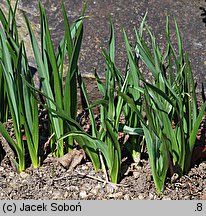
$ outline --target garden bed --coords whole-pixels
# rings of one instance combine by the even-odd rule
[[[152,200],[156,199],[171,200],[175,200],[206,199],[206,163],[203,162],[192,168],[190,172],[172,183],[171,184],[168,178],[163,194],[157,195],[152,178],[150,166],[147,160],[142,160],[142,166],[138,166],[135,164],[130,165],[131,171],[126,165],[121,169],[128,170],[128,174],[122,177],[119,185],[102,182],[92,178],[97,178],[103,180],[105,179],[102,172],[95,173],[91,162],[85,161],[80,165],[79,165],[72,171],[66,170],[60,163],[55,160],[44,164],[37,169],[28,168],[26,171],[19,174],[13,170],[6,159],[2,161],[0,168],[0,199],[10,200],[11,199],[34,199],[38,200],[43,199],[78,199],[83,200],[96,199],[101,200],[105,199],[126,200],[138,199],[141,200],[145,199]]]
[[[206,200],[206,162],[205,139],[205,130],[201,129],[202,134],[197,136],[197,141],[193,156],[193,165],[188,174],[179,178],[175,175],[171,178],[168,177],[165,184],[164,192],[157,194],[154,183],[147,153],[142,154],[142,158],[139,164],[135,163],[123,152],[122,166],[120,175],[121,179],[117,185],[107,181],[102,170],[95,172],[93,166],[88,157],[84,153],[82,157],[82,150],[74,150],[69,154],[71,161],[66,163],[63,160],[53,157],[51,153],[47,152],[44,145],[48,138],[46,133],[42,133],[40,137],[42,149],[41,155],[44,160],[39,168],[35,169],[31,166],[27,167],[25,171],[19,174],[12,165],[7,154],[1,162],[0,169],[0,200],[23,199],[33,199],[37,200],[44,199],[61,199],[97,200],[131,200],[135,199],[142,200],[189,200],[193,199],[198,200]],[[77,119],[87,131],[90,126],[84,116],[84,112],[79,112],[82,118]],[[47,114],[41,111],[41,122],[47,122]],[[8,131],[13,134],[11,121],[7,126]],[[75,161],[75,155],[83,160]],[[45,132],[49,128],[43,128]],[[71,165],[73,160],[73,166]]]
[[[115,33],[113,23],[110,19],[110,37],[108,49],[101,49],[105,60],[105,78],[104,83],[96,72],[95,74],[97,89],[88,90],[79,69],[79,57],[83,36],[83,29],[84,15],[88,1],[85,2],[81,17],[70,26],[68,20],[66,10],[62,4],[62,11],[64,16],[65,34],[56,51],[54,48],[44,7],[39,3],[41,34],[41,49],[30,22],[24,14],[24,18],[28,29],[36,64],[39,84],[36,89],[33,71],[27,57],[27,47],[23,42],[19,42],[18,31],[15,19],[18,0],[13,10],[8,0],[9,13],[7,18],[1,9],[0,48],[1,65],[0,70],[1,103],[0,112],[1,152],[0,156],[2,161],[0,170],[1,174],[0,186],[2,198],[15,199],[151,199],[205,199],[205,161],[206,146],[205,125],[203,120],[206,108],[206,97],[203,87],[202,92],[203,103],[200,104],[196,92],[196,86],[189,58],[183,49],[180,31],[175,18],[173,22],[177,42],[174,43],[171,36],[169,17],[166,17],[166,43],[164,51],[159,48],[154,35],[146,21],[146,13],[141,23],[139,30],[135,29],[136,43],[134,47],[130,42],[124,29],[123,34],[127,57],[127,61],[124,72],[120,71],[115,65]],[[144,38],[143,33],[152,40],[148,44]],[[91,92],[97,97],[94,103],[90,102],[92,96]],[[78,102],[84,111],[77,112]],[[91,79],[88,84],[91,88]]]

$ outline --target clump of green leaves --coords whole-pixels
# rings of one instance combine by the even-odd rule
[[[25,79],[33,85],[32,77],[27,60],[25,48],[23,42],[19,43],[18,38],[18,32],[16,26],[15,17],[15,13],[17,5],[16,1],[14,12],[8,0],[9,11],[8,18],[7,20],[2,11],[0,11],[1,16],[0,37],[1,57],[0,62],[1,76],[4,82],[3,84],[4,86],[2,94],[5,96],[3,103],[8,101],[8,108],[10,112],[12,119],[13,127],[14,125],[15,140],[11,137],[5,128],[2,121],[7,119],[2,118],[0,124],[0,132],[15,151],[17,155],[17,158],[11,158],[16,165],[18,171],[20,172],[25,169],[25,144],[27,145],[32,163],[36,169],[39,165],[39,160],[38,151],[39,141],[38,106],[37,102],[31,91],[28,87],[23,80]],[[22,132],[24,130],[26,138],[23,138],[24,134]],[[6,106],[2,103],[2,107]],[[10,23],[10,19],[12,20]]]
[[[189,171],[191,163],[191,158],[196,139],[196,135],[203,117],[206,107],[206,103],[203,104],[200,113],[198,110],[198,106],[193,75],[188,56],[183,53],[182,43],[178,26],[175,20],[174,21],[177,39],[177,52],[175,49],[170,39],[169,20],[167,16],[166,27],[166,52],[162,55],[155,39],[154,35],[148,26],[143,22],[141,26],[144,26],[151,40],[152,48],[148,47],[142,35],[142,29],[139,33],[135,29],[136,39],[136,45],[134,52],[139,61],[143,61],[144,63],[152,74],[150,81],[138,70],[138,76],[143,84],[143,89],[146,117],[146,122],[142,121],[142,125],[147,146],[154,181],[158,192],[163,190],[165,180],[169,167],[172,176],[175,171],[180,176]],[[133,57],[133,62],[135,61]]]
[[[2,9],[0,7],[0,19],[1,27],[5,34],[10,44],[14,44],[16,43],[18,47],[19,45],[18,33],[17,29],[15,17],[16,15],[16,11],[18,2],[17,0],[13,10],[12,8],[9,0],[7,0],[8,10],[8,14],[6,18],[6,16]],[[5,80],[4,79],[3,73],[3,69],[0,64],[0,105],[1,103],[0,110],[0,121],[2,122],[6,122],[8,119],[8,102],[6,94]],[[1,60],[3,57],[3,48],[0,44],[0,51],[1,49],[0,55]]]
[[[55,52],[49,29],[48,23],[45,10],[39,1],[41,32],[41,51],[38,45],[35,35],[26,16],[25,17],[37,65],[42,87],[42,91],[37,91],[46,98],[46,104],[42,104],[49,112],[50,126],[51,134],[54,134],[54,138],[51,144],[51,149],[55,156],[60,157],[73,149],[73,140],[75,139],[78,143],[80,147],[84,149],[90,158],[96,170],[100,169],[100,162],[97,148],[104,149],[104,144],[101,145],[93,139],[91,142],[91,137],[85,135],[86,134],[76,120],[77,110],[77,83],[78,81],[82,92],[84,92],[87,101],[86,93],[80,72],[78,68],[78,61],[83,35],[83,25],[84,15],[87,3],[86,1],[80,18],[78,19],[70,26],[64,5],[62,0],[62,8],[64,19],[65,29],[65,33],[58,47],[56,52]],[[68,64],[65,66],[65,61]],[[66,67],[66,74],[65,72]]]
[[[108,170],[110,179],[112,182],[116,183],[120,180],[121,163],[122,157],[121,155],[123,146],[119,139],[119,133],[129,133],[132,137],[127,144],[133,155],[134,161],[137,157],[137,153],[140,153],[140,140],[142,141],[143,132],[139,118],[135,115],[135,111],[124,100],[128,100],[135,101],[134,106],[136,110],[136,105],[140,106],[139,113],[141,113],[141,94],[131,88],[135,86],[139,89],[139,84],[133,79],[137,75],[135,66],[131,69],[127,66],[125,78],[118,69],[115,64],[115,37],[113,24],[111,20],[110,25],[110,37],[108,50],[103,49],[103,55],[106,63],[105,78],[105,82],[101,81],[97,73],[95,72],[96,79],[98,88],[102,95],[102,98],[92,103],[89,102],[87,93],[83,83],[80,81],[84,97],[87,105],[91,123],[92,130],[91,135],[81,132],[69,133],[62,138],[70,136],[77,138],[80,136],[85,140],[89,140],[92,144],[95,151],[99,153],[100,159],[102,154],[105,160],[101,160],[101,164],[103,169],[105,168],[104,162],[106,162],[106,166]],[[92,109],[95,106],[100,106],[100,125],[98,129]],[[131,48],[127,39],[128,56],[130,56]],[[121,123],[120,119],[121,115],[126,116],[126,121]],[[132,61],[130,64],[134,66]]]
[[[24,15],[28,29],[39,75],[41,90],[35,89],[26,54],[26,49],[23,42],[19,42],[18,32],[15,19],[18,0],[17,0],[13,11],[9,0],[7,0],[8,6],[8,18],[0,8],[0,12],[0,132],[15,151],[17,157],[12,159],[21,173],[25,168],[25,148],[27,146],[32,163],[35,168],[40,165],[39,150],[39,133],[38,104],[44,106],[49,112],[50,133],[54,135],[51,144],[51,150],[55,156],[59,157],[72,150],[75,139],[81,148],[83,148],[90,158],[96,170],[107,167],[111,181],[117,183],[120,178],[122,155],[122,150],[125,144],[135,162],[139,162],[142,145],[146,144],[152,171],[154,182],[159,193],[164,189],[165,180],[169,169],[171,176],[176,173],[180,176],[189,171],[191,164],[191,159],[196,140],[196,136],[206,108],[206,101],[199,111],[196,94],[196,87],[188,55],[183,52],[182,43],[179,28],[174,18],[174,24],[177,41],[176,46],[172,43],[170,37],[169,18],[166,19],[166,42],[165,52],[162,54],[152,31],[146,23],[146,14],[138,32],[135,28],[136,43],[135,48],[131,46],[125,31],[123,31],[127,56],[127,62],[124,76],[115,65],[115,36],[112,21],[110,23],[110,37],[108,50],[103,49],[103,55],[106,63],[105,82],[101,81],[97,73],[95,75],[99,90],[103,97],[95,102],[90,103],[82,77],[78,67],[78,62],[83,35],[83,27],[84,15],[87,3],[86,1],[80,18],[70,25],[63,2],[62,7],[65,29],[65,33],[57,49],[54,50],[45,10],[39,0],[41,36],[40,48],[27,16]],[[77,84],[79,84],[81,92],[91,123],[91,134],[86,133],[76,120],[77,110]],[[15,140],[11,137],[5,128],[3,123],[7,121],[10,112],[14,128]],[[100,105],[100,124],[98,128],[92,108]],[[119,139],[119,132],[130,135],[126,143],[121,143]],[[150,79],[140,68],[141,61],[152,74]],[[147,45],[143,35],[145,30],[151,41],[151,46]],[[45,104],[37,100],[37,92],[45,98]],[[121,121],[120,116],[124,116],[124,121]]]
[[[51,144],[52,151],[55,152],[56,156],[63,156],[65,152],[63,140],[59,140],[60,136],[69,131],[69,129],[67,124],[53,112],[51,110],[55,110],[58,111],[58,109],[64,110],[70,118],[75,119],[77,110],[77,84],[76,82],[78,66],[77,66],[80,49],[81,45],[83,30],[83,26],[82,19],[80,19],[70,28],[69,24],[64,7],[63,2],[62,5],[66,32],[58,48],[57,53],[55,52],[50,32],[46,15],[45,10],[42,6],[41,2],[39,2],[40,17],[41,29],[41,52],[38,46],[37,40],[33,32],[29,22],[26,16],[25,17],[26,23],[28,28],[35,57],[43,93],[46,98],[47,108],[51,109],[49,113],[51,128],[50,126],[51,134],[54,133],[54,138]],[[67,73],[66,77],[65,86],[63,83],[63,69],[65,68],[64,64],[66,56],[67,55],[69,64]],[[72,149],[72,140],[68,140],[65,144],[67,151]],[[58,108],[56,107],[54,103],[58,104]]]
[[[100,79],[97,73],[95,73],[96,78],[98,86],[103,98],[91,104],[90,103],[84,84],[80,76],[78,77],[82,91],[89,113],[92,131],[91,135],[81,132],[69,133],[63,137],[72,136],[77,139],[81,136],[83,140],[88,141],[92,144],[90,148],[92,147],[98,154],[101,159],[101,154],[103,154],[109,173],[112,182],[117,182],[119,178],[119,175],[121,163],[121,150],[120,145],[118,141],[119,121],[120,115],[122,111],[123,100],[120,97],[117,101],[117,104],[115,104],[115,86],[116,76],[118,81],[118,85],[121,86],[122,78],[121,74],[117,70],[114,64],[115,43],[114,38],[114,28],[111,22],[111,34],[109,44],[109,48],[108,53],[105,49],[103,52],[105,58],[106,64],[106,83],[103,83]],[[100,105],[100,129],[98,130],[92,109],[96,105]],[[104,169],[104,162],[105,161],[101,160],[102,166]],[[121,101],[118,100],[121,99]]]

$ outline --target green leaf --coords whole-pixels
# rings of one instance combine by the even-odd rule
[[[128,133],[130,135],[139,135],[143,136],[144,135],[143,130],[142,128],[133,128],[123,124],[120,124],[119,131],[120,132]]]
[[[107,96],[106,95],[106,89],[105,85],[100,79],[95,69],[95,76],[98,88],[103,97]]]

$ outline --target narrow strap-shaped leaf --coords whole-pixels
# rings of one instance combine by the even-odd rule
[[[84,98],[86,105],[85,103],[86,107],[84,107],[89,109],[89,111],[90,119],[92,127],[92,136],[97,137],[97,128],[94,115],[91,109],[89,108],[90,106],[89,98],[87,93],[85,85],[82,79],[81,73],[80,73],[78,69],[78,80],[80,87],[82,95],[83,99]]]
[[[0,132],[2,135],[10,145],[12,145],[15,150],[17,154],[18,159],[18,163],[13,157],[12,159],[15,163],[17,167],[17,169],[20,173],[21,172],[25,169],[25,163],[24,148],[22,144],[22,146],[17,143],[15,143],[13,139],[12,139],[2,123],[0,121]]]
[[[39,75],[42,82],[42,86],[45,93],[52,101],[54,101],[54,97],[52,91],[47,75],[45,73],[47,69],[46,69],[41,57],[40,50],[39,50],[37,41],[27,17],[26,17],[24,13],[24,17],[28,28],[31,41],[35,57],[38,68]],[[59,123],[57,118],[53,117],[51,120],[56,132],[56,136],[58,137],[60,136],[60,132]],[[52,102],[48,100],[48,106],[52,107],[51,108],[51,109],[55,109],[55,107],[53,103],[50,103]]]
[[[0,19],[1,23],[5,30],[7,29],[8,23],[6,18],[2,9],[0,7]]]
[[[200,125],[202,121],[202,119],[204,115],[206,108],[206,101],[202,106],[198,116],[194,124],[194,126],[190,134],[189,140],[188,153],[191,154],[194,147],[197,133]]]
[[[182,66],[184,63],[183,59],[184,61],[183,53],[182,42],[180,33],[178,25],[175,18],[174,19],[174,20],[176,32],[177,39],[179,52],[179,56],[180,60],[179,61]]]
[[[123,124],[120,124],[119,131],[120,132],[129,133],[127,134],[134,135],[141,135],[141,137],[144,133],[143,134],[143,129],[141,128],[133,128]]]
[[[105,97],[106,92],[106,88],[104,83],[102,82],[97,73],[95,69],[95,77],[97,82],[97,86],[99,90],[103,97]]]
[[[143,80],[142,80],[145,84],[147,86],[157,93],[161,96],[168,102],[173,106],[173,103],[167,95],[161,90],[155,86]]]
[[[62,8],[64,20],[65,30],[65,34],[67,41],[67,46],[68,54],[69,62],[71,65],[71,61],[73,50],[73,43],[71,34],[70,27],[68,19],[65,8],[63,1],[63,0],[62,1]]]
[[[141,122],[146,126],[146,125],[145,121],[141,113],[137,108],[136,105],[132,99],[127,95],[121,92],[118,92],[118,96],[119,94],[124,100],[136,113]]]
[[[77,106],[77,86],[76,82],[78,67],[78,60],[80,52],[83,34],[83,25],[82,23],[79,27],[79,28],[77,31],[75,44],[74,46],[70,64],[69,67],[68,73],[66,78],[64,92],[64,98],[63,100],[64,104],[64,108],[72,118],[76,118]]]

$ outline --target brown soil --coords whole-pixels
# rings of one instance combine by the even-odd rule
[[[0,163],[0,199],[97,199],[101,200],[106,199],[122,199],[126,200],[137,199],[147,199],[151,200],[156,199],[172,200],[195,199],[206,199],[206,161],[196,162],[190,172],[179,179],[173,178],[172,181],[169,177],[166,183],[164,193],[157,195],[155,189],[148,160],[142,158],[141,165],[126,163],[122,166],[122,174],[120,184],[118,185],[106,183],[104,174],[100,171],[96,173],[93,168],[91,162],[86,158],[74,169],[65,169],[60,162],[48,155],[47,159],[38,169],[28,168],[23,173],[19,174],[15,171],[7,156]],[[100,47],[106,47],[109,33],[108,14],[112,14],[117,34],[117,51],[121,56],[117,59],[117,65],[121,68],[125,61],[123,52],[124,48],[120,29],[125,26],[129,36],[134,26],[138,26],[146,10],[148,10],[148,21],[150,25],[161,29],[156,29],[158,38],[162,38],[165,19],[165,14],[175,15],[182,31],[185,47],[191,56],[194,73],[199,86],[205,77],[204,71],[205,67],[205,49],[204,45],[205,37],[205,19],[204,10],[205,4],[204,0],[196,1],[188,1],[184,0],[176,1],[157,1],[152,0],[139,2],[140,1],[132,1],[133,5],[127,1],[110,1],[113,3],[109,8],[106,1],[99,1],[88,5],[87,15],[91,18],[87,19],[86,32],[87,37],[83,46],[83,52],[80,61],[85,63],[81,67],[82,72],[91,74],[91,68],[101,65],[100,70],[98,67],[98,72],[102,75],[104,70],[102,66],[103,62],[95,53],[100,53]],[[96,98],[96,92],[89,78],[88,82],[92,88],[89,91],[90,99]],[[63,31],[59,20],[59,28],[54,28],[54,39],[59,38],[59,34]],[[205,146],[200,145],[196,147],[202,150],[197,149],[197,154],[205,152]],[[53,11],[49,15],[50,23],[57,23],[52,20]],[[127,17],[123,16],[119,11],[124,11]],[[36,22],[34,14],[31,14],[32,20]],[[82,8],[82,5],[76,4],[78,8]],[[43,134],[45,141],[47,140],[46,134]],[[98,28],[103,25],[101,32]],[[76,14],[72,14],[72,18],[76,17]],[[54,2],[49,0],[43,2]],[[26,11],[28,15],[30,11]],[[131,5],[132,9],[128,6]],[[27,2],[22,0],[21,2]]]
[[[106,182],[104,173],[101,171],[95,172],[91,163],[88,158],[84,155],[82,150],[74,150],[65,157],[58,159],[54,158],[46,150],[46,145],[42,147],[45,158],[41,166],[37,169],[30,167],[20,174],[15,171],[8,157],[12,154],[12,150],[7,147],[6,155],[1,162],[0,167],[0,199],[17,199],[15,200],[24,199],[84,199],[88,200],[91,199],[106,200],[111,199],[126,200],[139,199],[141,200],[146,199],[150,200],[157,199],[167,200],[202,199],[206,199],[206,170],[205,151],[202,147],[200,133],[198,133],[197,140],[196,153],[193,167],[190,172],[179,179],[174,176],[166,180],[165,189],[163,193],[157,195],[155,188],[148,159],[144,155],[139,164],[131,163],[130,159],[125,157],[122,164],[121,175],[121,180],[118,185]],[[42,144],[48,139],[48,135],[41,131],[45,126],[41,123],[40,128]],[[46,112],[41,111],[41,122],[45,122],[47,118]],[[6,124],[9,132],[13,134],[11,122]],[[88,123],[84,120],[83,128],[88,129]],[[206,138],[203,135],[202,139]],[[199,160],[201,157],[203,160]]]
[[[73,170],[71,171],[66,170],[60,163],[55,160],[45,163],[38,169],[29,168],[24,172],[20,174],[14,172],[11,166],[9,165],[8,160],[4,159],[1,164],[0,169],[0,199],[4,199],[8,200],[13,199],[37,199],[73,199],[88,200],[92,199],[103,200],[114,199],[123,200],[142,199],[152,200],[156,199],[169,200],[175,200],[206,199],[206,163],[203,162],[191,169],[189,173],[178,180],[171,183],[169,179],[166,184],[164,192],[157,196],[152,179],[150,167],[147,160],[141,160],[141,167],[133,163],[130,167],[124,166],[123,170],[131,169],[126,176],[122,176],[122,179],[119,185],[112,184],[104,182],[104,174],[100,171],[96,173],[93,168],[91,162],[86,161]]]

